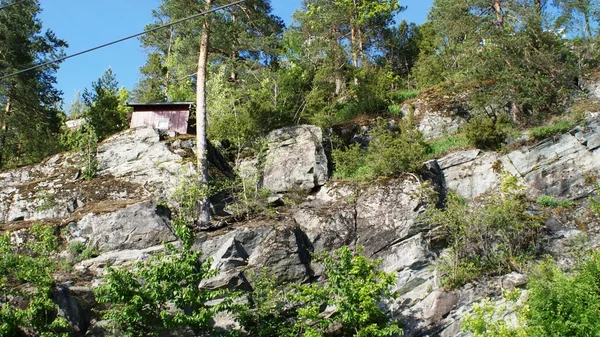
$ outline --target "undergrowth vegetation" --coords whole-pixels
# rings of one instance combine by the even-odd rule
[[[391,296],[390,289],[394,282],[394,275],[378,270],[379,262],[369,260],[360,254],[345,247],[319,258],[326,272],[322,282],[312,284],[279,286],[265,268],[253,275],[255,289],[247,295],[249,301],[236,301],[243,293],[219,289],[211,289],[197,286],[201,281],[216,275],[217,271],[210,268],[211,260],[202,261],[199,252],[167,246],[167,251],[135,265],[133,269],[109,269],[96,293],[99,302],[110,304],[109,309],[103,313],[104,318],[110,321],[115,332],[131,336],[154,336],[165,330],[191,329],[196,334],[210,333],[215,336],[226,336],[232,333],[243,336],[278,337],[313,336],[318,337],[349,336],[391,336],[403,332],[398,323],[390,320],[378,306],[380,301]],[[230,332],[216,331],[212,328],[211,323],[216,314],[225,311],[232,313],[243,327],[241,331]],[[326,315],[322,312],[325,307],[334,309]]]
[[[471,144],[481,149],[486,149],[495,150],[499,148],[503,145],[513,129],[513,121],[505,114],[502,113],[497,115],[477,115],[471,119],[464,129],[465,136]]]
[[[533,270],[528,284],[526,297],[518,296],[518,291],[509,293],[505,297],[507,305],[503,306],[494,305],[488,299],[475,307],[473,314],[466,316],[462,326],[463,330],[470,332],[475,336],[498,337],[513,336],[520,337],[571,336],[576,337],[591,336],[600,329],[600,317],[597,313],[600,309],[600,295],[597,290],[600,285],[600,254],[596,252],[587,255],[587,261],[568,272],[560,270],[552,259],[546,259]],[[513,311],[517,318],[517,324],[510,325],[500,318]]]
[[[0,336],[18,336],[32,330],[37,335],[47,337],[69,337],[71,330],[70,325],[64,317],[57,317],[56,312],[59,306],[54,302],[52,294],[55,283],[53,273],[57,270],[58,266],[54,256],[57,252],[58,244],[53,228],[36,225],[26,232],[22,232],[23,242],[18,244],[14,242],[11,233],[6,233],[0,236],[0,295]]]
[[[478,200],[468,203],[458,195],[452,192],[447,195],[444,209],[430,207],[425,215],[428,222],[439,225],[448,245],[448,253],[439,259],[439,268],[442,273],[442,284],[448,288],[457,288],[484,275],[498,275],[507,272],[524,270],[527,263],[535,257],[539,248],[538,237],[542,229],[542,223],[540,218],[527,214],[528,202],[519,191],[511,176],[505,173],[503,177],[505,187],[501,194],[483,197]]]
[[[563,120],[559,120],[552,124],[538,127],[531,129],[530,133],[531,137],[535,140],[541,140],[555,135],[560,134],[567,132],[577,125],[577,121]]]
[[[458,133],[460,134],[449,135],[445,137],[435,140],[429,143],[429,149],[427,157],[430,158],[438,158],[454,151],[462,150],[473,146],[464,133]]]
[[[423,159],[428,151],[428,147],[421,133],[409,119],[402,121],[396,129],[387,124],[383,119],[379,119],[376,126],[369,133],[370,142],[367,149],[362,149],[360,145],[356,143],[343,150],[337,149],[332,151],[332,157],[336,167],[334,177],[338,179],[351,180],[364,180],[384,177],[388,177],[406,172],[416,172],[421,168]]]

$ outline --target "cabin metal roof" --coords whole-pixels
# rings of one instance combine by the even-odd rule
[[[147,106],[189,106],[195,104],[195,102],[166,102],[162,103],[128,103],[127,105],[132,107]]]

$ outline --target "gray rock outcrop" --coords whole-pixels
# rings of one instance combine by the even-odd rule
[[[155,202],[149,201],[140,203],[106,214],[89,214],[80,220],[72,231],[70,241],[79,240],[99,251],[112,251],[144,249],[177,240],[170,226],[170,220],[167,210],[157,206]]]
[[[321,129],[315,126],[304,125],[272,131],[267,137],[268,147],[264,163],[264,172],[262,178],[262,186],[275,193],[288,191],[293,189],[310,190],[324,184],[328,176],[327,158],[322,144],[323,138]]]
[[[500,182],[501,172],[507,172],[514,176],[518,177],[530,196],[551,195],[564,199],[577,200],[589,195],[595,188],[595,181],[600,168],[600,119],[591,118],[582,126],[576,127],[569,133],[549,138],[534,145],[516,150],[504,155],[494,152],[482,153],[477,150],[456,152],[436,161],[442,171],[446,188],[455,191],[466,199],[473,199],[497,188]]]

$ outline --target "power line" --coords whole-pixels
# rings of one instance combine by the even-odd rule
[[[27,1],[29,0],[21,0],[19,1],[15,1],[14,3],[6,5],[2,7],[0,7],[0,10],[2,10],[13,6]]]
[[[11,74],[0,77],[0,80],[2,80],[19,75],[23,73],[53,64],[100,49],[134,38],[180,23],[189,20],[237,5],[248,0],[241,0],[225,5],[213,8],[213,9],[206,11],[169,23],[147,30],[143,32],[128,36],[111,42],[88,49],[74,54],[63,57],[24,69]]]

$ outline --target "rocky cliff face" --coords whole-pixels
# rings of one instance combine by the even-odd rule
[[[487,296],[498,296],[502,289],[524,286],[527,276],[515,273],[470,284],[456,291],[444,291],[435,269],[435,262],[445,248],[436,239],[436,228],[429,228],[420,217],[427,203],[421,185],[427,179],[442,195],[450,188],[469,200],[498,190],[501,170],[518,176],[531,198],[544,194],[572,200],[582,200],[594,191],[597,176],[600,171],[600,119],[591,115],[586,124],[560,136],[504,154],[474,150],[459,152],[425,163],[422,176],[408,175],[365,185],[327,181],[327,159],[323,150],[321,130],[310,125],[276,131],[270,135],[266,157],[241,164],[258,176],[257,183],[277,194],[298,188],[307,192],[304,198],[277,208],[273,215],[236,222],[216,231],[201,233],[193,246],[213,259],[213,267],[220,271],[219,276],[202,283],[208,287],[250,288],[244,273],[266,265],[282,281],[302,282],[314,279],[322,273],[322,268],[311,260],[312,252],[330,250],[346,245],[363,247],[368,257],[381,259],[383,269],[396,275],[397,281],[394,290],[399,297],[386,305],[390,314],[404,321],[406,336],[460,336],[460,318],[471,309],[473,303]],[[149,128],[126,131],[107,140],[100,146],[98,155],[102,169],[92,181],[83,181],[78,176],[79,156],[70,153],[60,154],[39,164],[0,173],[0,218],[4,224],[3,229],[15,231],[36,221],[57,224],[68,242],[79,241],[96,249],[100,256],[78,263],[75,268],[80,273],[91,276],[85,284],[65,284],[61,291],[61,309],[74,311],[73,317],[88,317],[94,301],[88,296],[105,267],[131,264],[163,249],[164,243],[177,241],[171,225],[170,212],[158,202],[169,198],[185,170],[194,170],[190,158],[193,140],[161,140],[157,132]],[[548,252],[560,255],[562,242],[579,231],[573,220],[556,215],[548,223]],[[82,335],[96,336],[104,322],[79,322]],[[224,168],[223,164],[213,158],[213,166]]]

